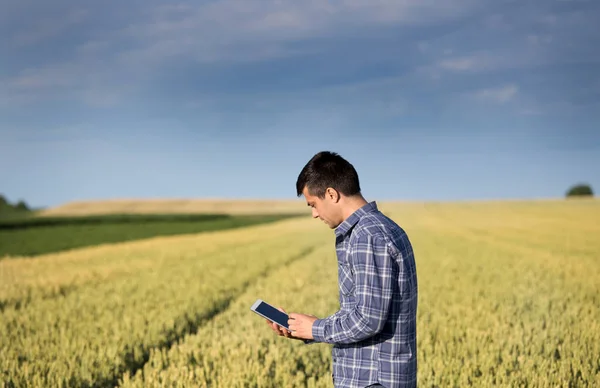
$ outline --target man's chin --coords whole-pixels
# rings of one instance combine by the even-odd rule
[[[331,224],[328,222],[324,220],[320,220],[331,229],[335,229],[338,225],[335,225]]]

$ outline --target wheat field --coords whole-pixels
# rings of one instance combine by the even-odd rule
[[[337,272],[333,232],[311,216],[304,206],[306,217],[237,229],[100,246],[30,258],[14,258],[0,261],[0,387],[65,387],[331,387],[330,344],[307,344],[275,336],[261,319],[248,309],[258,297],[290,311],[325,317],[338,309]],[[406,230],[414,247],[419,282],[418,337],[419,387],[595,387],[600,383],[600,200],[552,200],[437,203],[379,203],[380,208]]]

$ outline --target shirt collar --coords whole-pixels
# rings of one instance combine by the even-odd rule
[[[335,228],[335,234],[338,236],[342,236],[352,229],[353,226],[365,215],[371,212],[377,211],[378,208],[375,200],[364,205],[353,213]]]

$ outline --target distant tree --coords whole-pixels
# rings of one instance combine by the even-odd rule
[[[592,196],[594,195],[591,187],[587,184],[578,184],[573,186],[567,191],[566,195],[567,197],[578,196]]]
[[[27,204],[24,200],[20,200],[15,204],[11,204],[4,196],[0,194],[0,211],[5,214],[12,213],[15,211],[21,211],[28,212],[31,210]]]
[[[28,211],[29,209],[28,205],[22,200],[20,200],[16,205],[15,209],[22,211]]]

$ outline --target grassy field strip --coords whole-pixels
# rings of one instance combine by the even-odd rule
[[[168,347],[185,334],[193,331],[205,321],[224,308],[256,277],[306,254],[320,242],[313,232],[294,231],[295,227],[289,227],[286,234],[245,247],[217,252],[211,255],[197,256],[194,242],[172,254],[173,264],[89,287],[84,287],[61,298],[35,302],[23,310],[6,309],[3,314],[0,329],[0,363],[5,369],[3,380],[15,385],[52,386],[112,386],[123,373],[135,371],[145,363],[152,348]],[[162,250],[154,254],[157,259],[166,253]],[[121,256],[121,260],[127,260],[127,256]]]
[[[60,252],[102,244],[141,240],[158,236],[167,236],[202,233],[247,227],[255,225],[278,221],[291,216],[275,215],[218,216],[205,214],[205,215],[109,215],[98,217],[71,217],[47,219],[43,217],[30,217],[10,222],[0,222],[0,259],[21,256],[33,257],[49,253]],[[43,225],[46,221],[50,225]]]
[[[18,258],[0,261],[0,312],[9,306],[22,307],[34,300],[62,296],[74,290],[80,285],[92,282],[97,283],[116,277],[133,275],[141,271],[152,270],[158,266],[169,265],[180,256],[186,256],[191,252],[198,256],[205,255],[220,251],[284,236],[291,232],[304,230],[311,225],[309,220],[296,220],[279,221],[269,225],[258,225],[242,229],[208,232],[195,235],[160,237],[139,241],[104,245],[61,253],[45,255],[34,258]]]
[[[337,267],[333,243],[331,242],[302,259],[280,268],[251,286],[226,309],[200,328],[196,334],[187,336],[185,340],[170,349],[153,350],[149,360],[135,376],[126,375],[121,382],[121,387],[270,387],[331,387],[330,346],[321,344],[306,345],[298,341],[292,341],[276,336],[266,325],[264,320],[248,310],[256,299],[260,298],[290,311],[302,312],[322,317],[335,312],[338,307]]]

